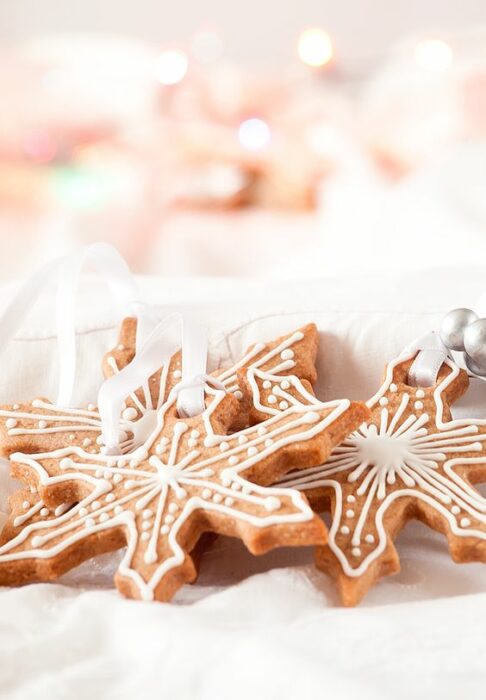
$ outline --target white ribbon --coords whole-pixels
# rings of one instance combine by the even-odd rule
[[[444,361],[449,354],[449,350],[442,342],[438,333],[432,332],[419,338],[405,348],[402,354],[410,355],[412,352],[419,351],[408,373],[408,381],[411,386],[426,387],[435,384],[438,373]]]
[[[59,362],[59,379],[57,404],[61,406],[69,406],[72,400],[76,369],[75,304],[82,269],[89,262],[93,263],[102,279],[106,282],[121,315],[135,314],[139,321],[137,325],[137,343],[143,343],[143,333],[155,324],[149,311],[137,301],[135,284],[129,269],[125,261],[115,248],[105,243],[96,243],[85,248],[73,255],[57,259],[46,264],[37,271],[27,280],[7,307],[0,318],[0,353],[13,337],[43,291],[57,281],[56,319]]]
[[[119,449],[119,422],[123,403],[128,396],[142,386],[145,381],[165,364],[179,348],[182,340],[182,379],[175,389],[177,393],[177,407],[180,416],[187,417],[197,415],[203,412],[205,408],[204,391],[205,383],[208,379],[206,374],[207,354],[207,337],[203,328],[194,317],[179,312],[175,312],[162,319],[138,350],[133,360],[117,374],[112,376],[103,383],[98,394],[98,407],[102,424],[102,438],[107,453],[117,453]]]

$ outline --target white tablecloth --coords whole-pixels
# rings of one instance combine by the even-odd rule
[[[124,600],[109,585],[116,558],[109,555],[66,576],[61,584],[39,584],[0,590],[0,694],[1,698],[64,700],[68,698],[266,698],[425,698],[430,699],[484,698],[486,681],[486,567],[480,564],[456,565],[450,561],[443,538],[413,523],[398,538],[403,571],[376,586],[357,610],[339,607],[333,584],[312,566],[312,550],[282,550],[253,558],[239,542],[219,537],[203,557],[199,582],[180,590],[172,604],[150,604]],[[452,306],[472,303],[484,284],[483,270],[457,270],[425,275],[328,279],[282,287],[224,280],[142,280],[144,298],[169,306],[198,299],[200,314],[211,326],[211,362],[216,365],[238,355],[250,340],[267,338],[314,318],[321,329],[318,394],[324,397],[343,395],[366,398],[379,383],[382,364],[415,336],[437,324],[443,312]],[[2,358],[0,401],[54,392],[56,375],[54,325],[45,301]],[[92,288],[79,312],[80,356],[79,401],[93,398],[99,378],[98,361],[104,349],[111,346],[117,330],[110,310],[100,305]],[[486,414],[486,384],[476,384],[462,411]],[[6,496],[5,472],[1,472],[2,496]]]

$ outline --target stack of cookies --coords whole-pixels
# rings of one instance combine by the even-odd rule
[[[446,535],[454,561],[486,560],[486,502],[472,486],[486,475],[486,421],[452,421],[448,406],[468,388],[467,375],[446,359],[434,387],[414,388],[407,381],[413,355],[389,363],[383,387],[366,404],[347,400],[321,401],[313,393],[318,334],[312,323],[276,340],[254,344],[233,366],[214,371],[217,382],[205,384],[205,410],[194,418],[180,418],[177,409],[177,386],[181,380],[181,353],[177,353],[126,399],[120,420],[120,454],[107,454],[103,444],[101,419],[96,405],[64,409],[43,398],[0,408],[0,452],[10,461],[12,476],[23,484],[11,499],[11,514],[3,530],[0,545],[0,585],[13,585],[54,579],[88,559],[106,552],[125,549],[114,582],[125,597],[168,602],[181,586],[197,578],[197,553],[206,545],[205,532],[239,537],[254,555],[279,546],[316,546],[316,565],[336,578],[344,605],[355,605],[379,577],[398,571],[399,561],[392,541],[409,518],[417,518]],[[136,320],[128,317],[122,324],[118,344],[104,357],[103,368],[106,378],[121,371],[135,356]],[[318,513],[331,510],[329,532]]]

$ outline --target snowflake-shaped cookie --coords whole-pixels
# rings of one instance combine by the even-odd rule
[[[406,381],[412,360],[400,358],[388,365],[385,382],[368,404],[372,411],[372,417],[335,449],[323,465],[286,475],[279,485],[303,490],[316,510],[332,509],[332,521],[327,545],[316,550],[316,564],[336,578],[344,605],[355,605],[379,577],[399,571],[399,559],[393,541],[408,520],[415,518],[446,535],[452,558],[457,562],[486,561],[486,501],[471,485],[486,480],[486,420],[451,420],[449,405],[463,394],[468,384],[467,375],[448,360],[443,364],[435,387],[423,388],[410,387]]]
[[[132,396],[138,412],[123,416],[123,453],[117,458],[103,453],[99,438],[99,420],[94,406],[84,411],[60,411],[44,401],[0,411],[4,424],[3,448],[11,455],[12,473],[38,492],[32,500],[16,498],[10,523],[22,529],[0,548],[0,582],[11,583],[52,578],[96,554],[128,546],[116,576],[117,587],[127,596],[167,601],[183,582],[194,580],[196,573],[190,554],[201,534],[208,531],[240,537],[251,551],[258,554],[275,546],[325,542],[325,529],[298,490],[266,487],[294,466],[305,466],[326,457],[337,442],[362,421],[365,411],[361,405],[342,401],[323,403],[316,400],[305,381],[293,375],[280,374],[299,353],[299,342],[307,354],[310,346],[304,330],[249,352],[245,359],[219,377],[233,382],[228,393],[206,386],[206,410],[196,418],[178,419],[176,405],[177,355],[159,374],[159,381]],[[228,434],[245,406],[255,405],[267,418],[262,423]],[[158,407],[154,409],[154,391],[160,399]],[[17,441],[24,449],[13,453]],[[294,346],[292,357],[285,351]],[[65,512],[52,511],[61,505]],[[307,328],[309,338],[316,331]],[[88,437],[97,431],[96,441]],[[143,431],[136,426],[142,421]]]

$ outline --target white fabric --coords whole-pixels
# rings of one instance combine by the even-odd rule
[[[173,604],[148,604],[123,600],[109,585],[115,557],[107,555],[68,574],[61,584],[30,585],[20,589],[0,589],[0,694],[2,698],[31,699],[167,697],[182,698],[336,698],[484,698],[486,643],[486,566],[479,564],[457,565],[450,561],[443,538],[417,524],[411,524],[398,539],[403,571],[375,587],[357,610],[339,608],[333,584],[313,567],[311,549],[274,551],[262,557],[252,557],[239,542],[219,537],[202,558],[200,581],[179,591]],[[320,333],[318,396],[368,398],[379,385],[384,363],[415,338],[437,326],[444,312],[455,306],[470,306],[485,287],[482,269],[458,269],[408,276],[339,278],[283,286],[221,280],[165,282],[158,279],[141,280],[143,300],[161,303],[160,314],[191,304],[201,320],[210,326],[209,370],[235,359],[252,341],[268,339],[314,320]],[[0,402],[52,395],[56,387],[55,326],[43,303],[3,357],[0,384]],[[95,282],[90,285],[78,318],[79,338],[77,402],[93,401],[101,381],[99,358],[117,341],[113,312],[99,305]],[[456,415],[486,415],[486,383],[476,382]],[[1,493],[5,499],[7,486],[3,469]]]

